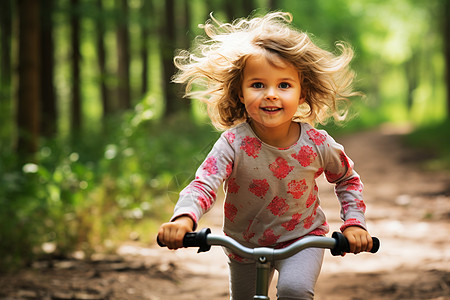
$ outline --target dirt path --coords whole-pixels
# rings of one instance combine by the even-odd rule
[[[342,259],[327,254],[317,286],[316,300],[377,299],[450,299],[450,172],[433,173],[420,171],[421,153],[405,148],[401,141],[402,128],[385,127],[379,129],[360,133],[338,139],[345,147],[347,152],[356,163],[356,168],[364,181],[369,231],[380,238],[382,244],[378,254],[348,255]],[[122,246],[117,256],[97,256],[91,263],[75,260],[37,263],[31,268],[12,275],[0,277],[0,300],[13,299],[180,299],[184,300],[195,299],[228,300],[228,273],[225,256],[219,248],[207,253],[197,254],[192,248],[174,252],[154,246],[148,247],[130,243]],[[340,227],[338,202],[334,198],[332,186],[320,181],[319,186],[323,206],[326,211],[332,231]],[[221,208],[218,204],[205,218],[200,226],[211,227],[215,233],[219,233],[222,220]],[[271,297],[275,300],[275,288],[271,287]]]

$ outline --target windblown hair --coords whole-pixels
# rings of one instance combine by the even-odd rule
[[[261,17],[257,17],[250,19],[239,19],[231,23],[221,23],[212,16],[203,26],[207,37],[197,37],[196,43],[191,52],[182,49],[174,59],[175,64],[179,71],[173,78],[173,82],[186,84],[186,97],[194,98],[207,103],[208,113],[214,126],[218,129],[226,129],[248,120],[248,115],[239,98],[244,68],[249,57],[255,55],[264,55],[270,62],[275,64],[281,58],[292,65],[298,70],[302,89],[307,99],[298,109],[292,120],[313,124],[325,122],[331,115],[340,121],[346,117],[347,105],[343,110],[339,102],[348,103],[349,98],[359,94],[352,90],[352,82],[354,78],[354,72],[348,67],[353,55],[353,51],[349,46],[343,43],[335,44],[341,50],[338,56],[315,45],[307,34],[291,27],[292,15],[288,13],[274,12]]]

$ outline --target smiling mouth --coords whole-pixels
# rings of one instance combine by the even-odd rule
[[[262,107],[261,109],[266,112],[274,112],[282,110],[282,108],[274,107]]]

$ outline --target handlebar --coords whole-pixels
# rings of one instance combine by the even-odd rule
[[[350,252],[349,243],[343,234],[338,232],[334,232],[331,238],[319,236],[308,236],[301,239],[282,249],[276,249],[264,247],[252,248],[245,247],[230,237],[226,236],[211,234],[210,228],[205,228],[197,232],[191,232],[186,234],[183,240],[183,247],[199,247],[198,252],[205,252],[210,250],[211,246],[222,246],[227,248],[236,254],[242,257],[257,260],[262,257],[264,257],[271,261],[283,259],[287,258],[304,249],[309,248],[321,248],[330,249],[332,256],[339,256]],[[380,242],[378,238],[372,236],[373,246],[370,252],[375,253],[379,250]],[[166,246],[157,239],[158,245],[162,247]]]

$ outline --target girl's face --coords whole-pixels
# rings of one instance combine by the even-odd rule
[[[240,96],[240,100],[244,105],[251,119],[255,126],[274,129],[276,128],[290,125],[299,105],[305,101],[302,95],[301,83],[298,71],[290,64],[280,58],[277,59],[274,64],[262,55],[248,57],[243,73],[243,77]]]

